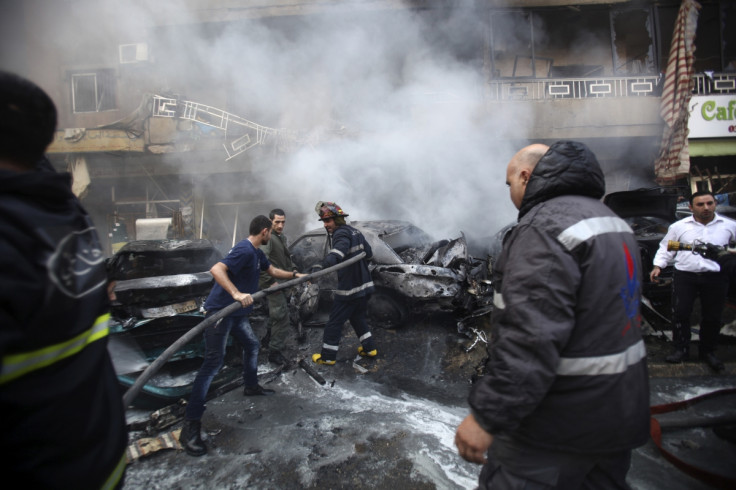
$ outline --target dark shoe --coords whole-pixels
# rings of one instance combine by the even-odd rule
[[[704,362],[714,371],[718,373],[723,372],[725,369],[723,362],[718,359],[713,353],[700,354],[700,360]]]
[[[673,353],[665,357],[666,362],[676,364],[689,360],[689,355],[686,350],[678,349],[673,352]]]
[[[268,357],[268,361],[275,364],[280,365],[284,365],[288,364],[288,362],[286,358],[281,354],[281,352],[275,350],[271,350],[269,353]]]
[[[194,456],[201,456],[207,453],[207,448],[205,443],[201,438],[201,421],[197,420],[185,420],[180,435],[179,439],[187,454]]]
[[[254,386],[256,387],[244,387],[244,396],[265,396],[274,395],[275,391],[271,389],[266,389],[259,385]]]

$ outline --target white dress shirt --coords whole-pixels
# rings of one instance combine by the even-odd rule
[[[670,225],[667,233],[660,243],[659,248],[653,260],[653,265],[662,268],[673,262],[676,270],[694,272],[720,271],[720,267],[717,262],[706,259],[691,251],[667,251],[667,245],[669,240],[687,243],[708,243],[716,245],[728,245],[730,241],[736,240],[736,221],[727,218],[714,213],[714,219],[705,225],[696,221],[692,216],[682,219]]]

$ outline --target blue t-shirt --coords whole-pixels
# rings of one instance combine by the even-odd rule
[[[263,251],[254,247],[250,240],[246,239],[236,244],[230,251],[226,257],[220,261],[227,266],[229,278],[240,292],[252,294],[258,291],[260,272],[268,270],[270,263]],[[232,304],[234,300],[230,294],[222,288],[219,284],[215,283],[204,305],[205,309],[209,312],[222,309]],[[236,311],[230,316],[243,316],[251,313],[253,305]]]

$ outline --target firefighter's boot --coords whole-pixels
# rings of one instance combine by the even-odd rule
[[[205,443],[202,439],[200,434],[201,428],[201,420],[185,420],[180,436],[180,442],[188,455],[195,456],[201,456],[207,453],[207,448]]]
[[[334,360],[324,359],[321,354],[317,353],[316,353],[312,355],[312,359],[314,363],[325,365],[335,365],[336,361]]]
[[[363,348],[363,346],[359,346],[358,349],[358,354],[363,357],[373,358],[377,356],[377,349],[373,349],[368,351]]]

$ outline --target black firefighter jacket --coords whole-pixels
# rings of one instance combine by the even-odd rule
[[[61,488],[92,489],[118,484],[124,471],[127,436],[121,391],[107,350],[108,310],[106,266],[98,238],[89,218],[70,189],[70,176],[49,171],[18,173],[0,170],[0,352],[0,432],[4,449],[0,464],[0,471],[7,482],[18,482],[27,488]]]
[[[331,239],[331,247],[323,261],[314,269],[320,269],[330,267],[353,257],[362,252],[366,252],[366,257],[348,266],[337,271],[338,283],[335,292],[335,301],[351,300],[370,295],[374,292],[375,288],[366,262],[372,258],[372,248],[361,232],[349,225],[340,225],[333,233]]]
[[[472,387],[469,401],[474,418],[491,434],[503,435],[521,443],[548,450],[593,453],[627,450],[645,444],[649,434],[649,394],[645,347],[641,336],[639,307],[642,271],[637,243],[629,226],[599,201],[604,193],[604,178],[595,157],[586,147],[574,142],[559,142],[552,146],[535,168],[528,183],[520,210],[518,223],[507,238],[494,270],[494,309],[492,320],[494,338],[487,367],[488,373]]]

